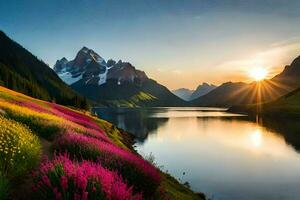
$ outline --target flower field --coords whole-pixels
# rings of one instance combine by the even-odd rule
[[[93,199],[91,200],[102,199],[137,200],[142,200],[142,194],[133,194],[132,188],[125,183],[117,172],[108,170],[102,167],[101,164],[87,161],[77,162],[70,160],[67,154],[55,156],[54,160],[52,161],[47,160],[42,163],[40,169],[32,174],[35,178],[35,183],[33,187],[37,199],[67,199],[82,200]]]
[[[134,152],[125,139],[125,133],[120,131],[111,124],[93,116],[88,113],[61,106],[56,104],[35,99],[0,86],[0,199],[10,199],[14,197],[11,191],[15,190],[15,180],[22,179],[24,183],[30,182],[30,186],[27,192],[31,199],[47,200],[51,199],[62,200],[77,200],[96,199],[119,200],[164,199],[176,198],[176,192],[172,191],[171,184],[180,184],[169,178],[172,182],[166,184],[162,172],[146,160]],[[48,149],[43,146],[43,140],[51,144]],[[185,192],[186,188],[180,188]]]
[[[22,174],[27,170],[34,166],[37,162],[39,158],[40,154],[40,146],[38,138],[34,135],[32,133],[28,128],[22,125],[15,121],[6,119],[0,116],[0,168],[1,174],[9,177],[13,177]]]
[[[100,163],[107,168],[116,171],[120,172],[127,181],[129,183],[134,186],[134,189],[138,192],[142,192],[146,195],[149,196],[154,193],[160,184],[160,175],[158,171],[149,163],[143,159],[136,155],[118,147],[110,143],[93,138],[78,134],[74,133],[66,133],[57,139],[54,144],[54,148],[59,152],[67,152],[75,158],[80,159],[92,160]]]

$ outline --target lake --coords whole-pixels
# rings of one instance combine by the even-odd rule
[[[140,109],[128,109],[94,108],[99,117],[109,121],[121,128],[132,133],[137,137],[135,147],[138,152],[144,156],[154,155],[156,163],[183,183],[188,182],[194,191],[201,191],[214,200],[275,200],[279,199],[300,200],[300,125],[299,121],[261,119],[252,119],[246,116],[227,113],[225,109],[215,108],[162,108]]]

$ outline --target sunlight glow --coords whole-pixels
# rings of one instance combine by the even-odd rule
[[[260,130],[256,130],[258,131],[253,132],[250,136],[251,143],[253,147],[257,147],[256,148],[261,146],[262,142],[262,134]]]
[[[260,67],[255,68],[251,69],[250,74],[250,76],[256,80],[256,81],[260,81],[266,78],[266,77],[268,73],[267,69]]]

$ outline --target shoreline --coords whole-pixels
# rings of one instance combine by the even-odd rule
[[[120,128],[108,121],[104,120],[112,125],[111,129],[117,129],[122,135],[123,142],[127,147],[134,152],[140,156],[143,157],[142,155],[138,153],[136,149],[134,148],[136,136],[133,134]],[[181,183],[172,175],[166,172],[161,171],[159,168],[158,168],[162,175],[163,175],[164,179],[171,183],[168,184],[177,184],[181,186],[182,188],[188,192],[189,190],[201,199],[204,200],[206,200],[206,195],[203,193],[199,191],[194,191],[191,189],[186,185],[182,183]],[[103,120],[97,116],[94,117],[96,117],[102,120]],[[126,142],[124,143],[124,139]]]

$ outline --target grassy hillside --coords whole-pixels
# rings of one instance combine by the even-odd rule
[[[188,103],[186,102],[175,95],[164,86],[151,79],[147,79],[140,84],[135,84],[127,82],[120,85],[117,84],[117,80],[108,80],[106,83],[99,86],[97,85],[87,85],[82,82],[85,80],[81,80],[71,85],[72,88],[77,91],[84,96],[93,101],[97,103],[109,106],[126,107],[153,107],[176,106],[184,106]]]
[[[7,36],[0,29],[0,85],[28,95],[37,98],[49,101],[53,101],[57,102],[61,104],[74,106],[83,108],[87,108],[87,104],[86,100],[78,95],[58,77],[54,71],[47,65],[20,45],[12,40]]]
[[[289,115],[290,116],[296,116],[296,115],[300,117],[300,88],[286,95],[271,103],[264,105],[265,109],[263,109],[263,112],[273,113],[277,113],[280,115],[285,116]]]
[[[107,122],[92,116],[87,112],[75,110],[52,103],[32,98],[0,86],[0,199],[87,199],[103,199],[126,200],[151,199],[201,199],[200,197],[168,175],[162,172],[152,164],[134,152],[131,146],[132,140],[131,136]]]
[[[105,101],[105,104],[109,106],[116,107],[126,107],[130,108],[141,107],[145,107],[150,102],[155,101],[158,99],[150,94],[144,92],[140,92],[126,100],[122,99],[123,100],[117,100]]]
[[[270,116],[275,117],[300,117],[300,88],[299,88],[276,100],[272,102],[263,104],[255,104],[243,106],[235,106],[229,109],[229,111],[234,112],[242,112],[251,114],[255,114],[258,112],[261,114]]]

